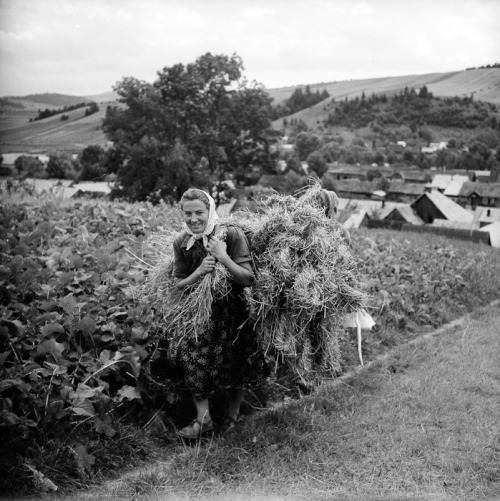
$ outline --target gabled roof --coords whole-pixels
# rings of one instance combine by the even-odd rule
[[[401,180],[395,180],[390,182],[390,186],[388,190],[388,193],[408,195],[418,196],[424,193],[426,187],[422,184],[416,183],[407,183]]]
[[[491,246],[496,248],[500,248],[500,221],[496,222],[483,227],[478,231],[488,232],[490,235],[490,242]]]
[[[367,216],[367,212],[363,210],[362,210],[357,213],[355,213],[351,214],[349,218],[343,223],[343,226],[348,229],[353,228],[358,228],[360,227]]]
[[[479,207],[476,209],[476,213],[480,212],[479,213],[477,218],[480,223],[492,223],[500,220],[500,208],[491,208]]]
[[[401,205],[403,206],[396,207],[389,211],[382,219],[388,219],[390,215],[395,212],[399,212],[399,213],[408,223],[415,224],[419,225],[424,223],[422,219],[414,212],[410,205]]]
[[[496,198],[500,198],[500,183],[469,182],[464,183],[460,192],[460,196],[467,197],[475,193],[476,195],[481,197]]]
[[[461,176],[457,175],[453,176],[450,182],[444,190],[443,194],[447,196],[459,196],[461,190],[464,183],[469,181],[469,178],[466,176]]]
[[[432,180],[431,185],[432,188],[440,189],[445,190],[448,185],[451,181],[452,176],[449,174],[436,174]]]
[[[443,215],[445,219],[455,221],[472,222],[474,218],[473,214],[438,191],[436,190],[429,193],[425,193],[411,204],[412,208],[416,207],[420,200],[421,200],[426,196]]]

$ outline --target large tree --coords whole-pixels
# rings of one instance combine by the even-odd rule
[[[224,179],[228,173],[268,169],[271,161],[269,143],[273,133],[271,126],[271,99],[260,85],[248,83],[242,76],[243,66],[237,54],[231,57],[207,53],[188,65],[177,64],[159,71],[157,79],[152,85],[127,76],[115,88],[122,104],[107,109],[104,127],[107,136],[121,152],[122,162],[116,173],[126,195],[136,199],[144,199],[154,193],[161,197],[178,197],[187,186],[207,187]]]

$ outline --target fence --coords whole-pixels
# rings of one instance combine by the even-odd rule
[[[370,219],[367,223],[367,228],[384,228],[402,231],[409,231],[423,233],[430,233],[465,240],[469,240],[477,243],[481,242],[487,245],[490,245],[490,236],[488,232],[481,231],[442,227],[438,227],[429,225],[415,225],[400,221],[376,220]]]

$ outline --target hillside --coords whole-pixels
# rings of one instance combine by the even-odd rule
[[[500,104],[500,68],[483,69],[444,73],[435,73],[423,75],[414,75],[356,80],[314,84],[309,84],[312,92],[326,90],[330,94],[330,98],[340,99],[358,97],[363,92],[367,95],[374,93],[384,93],[389,94],[397,92],[405,87],[419,88],[425,85],[436,97],[452,97],[457,96],[462,97],[469,96],[473,93],[475,99]],[[276,105],[290,97],[296,87],[285,87],[277,89],[267,89],[274,101]]]
[[[56,150],[77,151],[91,144],[105,145],[106,141],[101,126],[107,104],[115,102],[117,95],[111,91],[99,95],[79,97],[50,94],[43,94],[31,96],[3,98],[0,104],[0,149],[4,152],[46,152]],[[309,125],[313,125],[325,118],[325,104],[333,98],[337,100],[359,96],[364,92],[367,96],[379,93],[390,95],[398,92],[406,87],[418,89],[425,85],[435,97],[474,96],[475,101],[486,101],[500,105],[500,67],[467,71],[366,79],[324,83],[310,84],[311,92],[327,90],[330,96],[328,99],[294,115]],[[98,113],[84,118],[79,110],[69,113],[69,120],[62,122],[58,116],[36,122],[29,123],[29,119],[37,116],[39,108],[62,107],[68,104],[68,99],[73,102],[96,101],[101,109]],[[286,87],[267,90],[277,105],[290,97],[296,87]]]
[[[391,95],[398,93],[405,87],[419,89],[425,85],[435,97],[469,97],[473,95],[475,101],[483,101],[495,104],[500,104],[500,68],[493,68],[489,69],[473,70],[451,73],[422,75],[348,81],[326,84],[310,85],[311,92],[326,90],[331,95],[328,99],[300,112],[294,113],[294,117],[300,119],[309,126],[313,127],[327,118],[328,112],[326,105],[333,99],[338,101],[346,98],[350,99],[361,96],[363,92],[367,97],[373,93]],[[275,98],[274,103],[278,104],[291,95],[293,88],[288,88],[286,94],[282,88],[270,94]],[[275,126],[281,125],[282,121],[277,119]]]

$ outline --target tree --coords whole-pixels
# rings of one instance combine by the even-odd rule
[[[75,178],[78,171],[78,161],[73,161],[70,155],[66,153],[58,153],[49,155],[49,160],[47,164],[46,171],[48,178],[71,179]]]
[[[15,159],[14,166],[20,175],[22,172],[25,176],[42,177],[44,174],[44,170],[42,162],[38,158],[26,155],[22,155]]]
[[[296,173],[299,175],[303,175],[304,173],[303,166],[302,168],[302,163],[296,155],[292,155],[287,159],[286,172],[287,173],[291,171]]]
[[[105,154],[105,150],[101,146],[97,145],[90,145],[83,149],[79,156],[79,160],[82,165],[89,165],[98,164],[102,162],[104,158]]]
[[[322,142],[320,138],[316,135],[312,133],[306,132],[300,132],[295,139],[295,148],[297,152],[298,156],[300,160],[305,160],[311,153],[320,149]]]
[[[237,54],[231,57],[207,53],[188,65],[177,64],[158,72],[158,79],[151,85],[133,78],[125,78],[115,88],[126,108],[108,107],[104,124],[105,133],[123,153],[123,161],[117,171],[118,179],[122,186],[124,194],[137,199],[146,199],[149,193],[160,190],[164,197],[172,196],[179,197],[182,193],[182,185],[206,187],[210,184],[219,183],[229,174],[244,169],[253,170],[257,167],[264,169],[271,160],[269,144],[273,134],[271,127],[271,99],[259,84],[250,85],[242,77],[243,64]]]
[[[320,179],[328,170],[328,165],[325,159],[321,153],[317,151],[315,151],[308,156],[306,161],[308,165],[310,171],[314,172]]]

